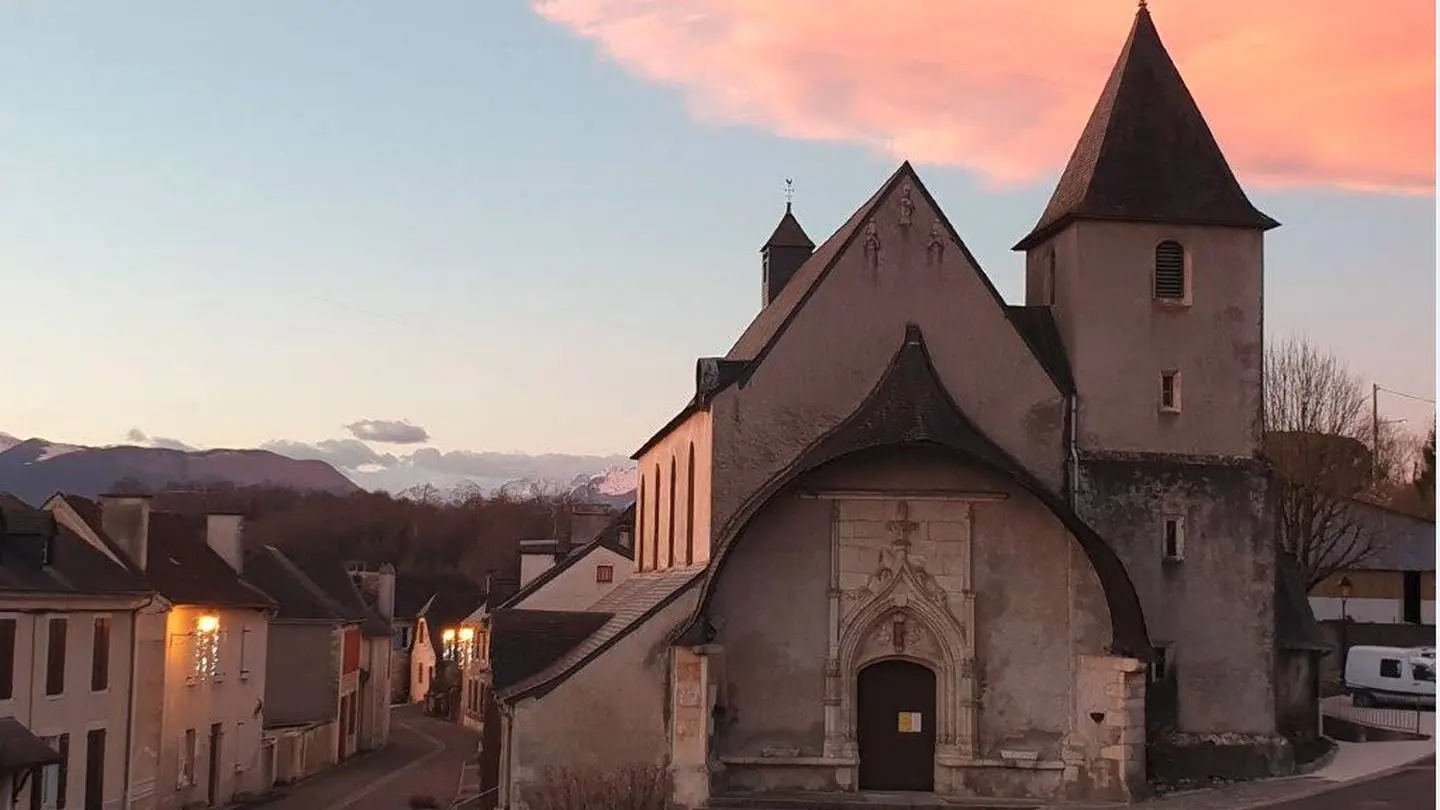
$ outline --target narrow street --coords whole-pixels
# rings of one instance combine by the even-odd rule
[[[1344,786],[1319,794],[1269,806],[1266,810],[1413,810],[1436,807],[1436,789],[1435,756],[1405,767],[1389,775]]]
[[[411,796],[432,796],[441,808],[448,808],[457,795],[465,762],[474,758],[479,739],[478,733],[461,726],[425,717],[418,707],[408,706],[393,710],[390,742],[384,749],[354,758],[324,773],[295,785],[273,799],[253,806],[259,810],[408,810]]]

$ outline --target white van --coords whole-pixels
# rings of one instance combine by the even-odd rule
[[[1346,661],[1344,677],[1346,690],[1356,707],[1367,707],[1389,704],[1434,708],[1436,699],[1435,678],[1435,647],[1404,648],[1369,646],[1358,646],[1350,648]]]

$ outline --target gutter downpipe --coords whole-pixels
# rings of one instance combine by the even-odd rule
[[[1069,410],[1067,415],[1068,429],[1068,450],[1070,471],[1068,493],[1071,509],[1078,511],[1079,462],[1078,457],[1078,393],[1069,395]]]
[[[129,686],[129,702],[126,723],[126,744],[124,756],[125,791],[122,803],[123,810],[131,810],[133,791],[133,758],[135,727],[135,718],[138,689],[135,680],[140,639],[140,619],[142,611],[154,603],[153,595],[143,604],[132,610],[132,620],[128,678]]]

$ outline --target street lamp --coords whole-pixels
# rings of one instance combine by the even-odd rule
[[[1351,582],[1347,576],[1342,576],[1338,583],[1338,587],[1341,601],[1341,617],[1342,621],[1348,619],[1347,603],[1353,592],[1353,587]]]

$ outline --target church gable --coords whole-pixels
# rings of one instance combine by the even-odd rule
[[[730,471],[715,492],[715,525],[811,443],[854,412],[871,391],[894,356],[895,341],[911,323],[925,332],[933,361],[947,392],[999,445],[1056,490],[1061,482],[1065,392],[1007,313],[1006,305],[907,163],[824,244],[743,334],[727,359],[751,361],[738,383],[716,395],[716,460]]]

